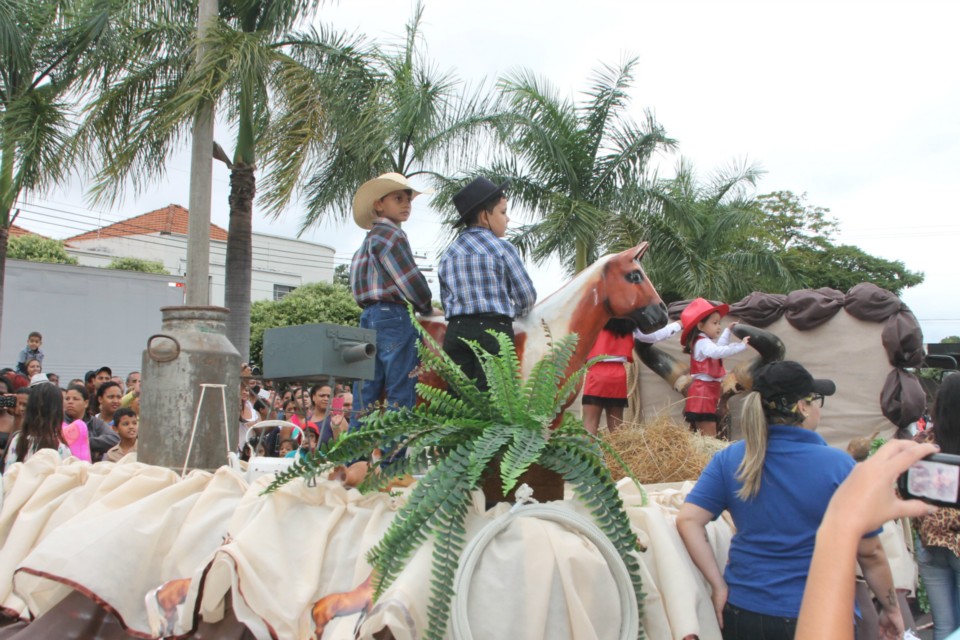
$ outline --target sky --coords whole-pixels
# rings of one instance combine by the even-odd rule
[[[560,93],[574,98],[600,64],[638,56],[630,110],[637,121],[649,109],[678,145],[678,152],[657,157],[657,173],[668,178],[681,155],[694,164],[702,178],[732,163],[755,163],[765,171],[756,193],[784,190],[807,194],[807,204],[826,207],[841,225],[838,240],[884,258],[903,261],[909,269],[925,273],[925,283],[904,292],[902,298],[920,319],[926,343],[960,333],[960,296],[956,295],[953,254],[960,239],[960,205],[955,195],[960,162],[960,41],[955,32],[960,20],[960,3],[949,1],[766,0],[762,1],[534,0],[426,0],[422,31],[430,59],[472,86],[526,67],[550,81]],[[188,204],[189,153],[172,156],[165,179],[112,207],[94,207],[83,197],[81,179],[66,189],[28,200],[36,207],[17,224],[54,237],[64,237],[174,203]],[[345,31],[362,33],[382,43],[398,43],[415,4],[401,0],[348,0],[323,4],[317,20]],[[421,197],[405,227],[425,266],[435,265],[443,233],[438,217]],[[313,228],[301,237],[336,248],[336,263],[348,263],[363,234],[350,222]],[[295,203],[276,220],[254,213],[254,230],[275,235],[295,236],[302,213]],[[227,227],[228,172],[221,163],[215,163],[212,222]],[[541,299],[561,285],[556,264],[530,268]],[[231,132],[219,124],[216,137],[230,153]]]

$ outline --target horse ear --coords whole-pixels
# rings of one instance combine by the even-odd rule
[[[649,242],[645,241],[636,246],[633,250],[636,252],[634,256],[634,260],[641,261],[649,246]]]

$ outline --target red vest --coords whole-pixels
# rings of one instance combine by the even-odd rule
[[[633,362],[633,351],[634,345],[633,336],[629,334],[625,336],[619,336],[606,329],[602,329],[595,343],[588,356],[588,360],[600,355],[617,356],[621,356],[626,357],[628,362]]]
[[[691,353],[690,368],[690,375],[701,374],[705,374],[715,379],[723,378],[726,374],[722,359],[709,357],[702,361],[697,361]],[[708,340],[707,336],[701,335],[696,340],[706,339]],[[697,345],[694,342],[694,347]]]

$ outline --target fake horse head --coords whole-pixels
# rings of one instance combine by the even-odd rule
[[[603,304],[610,317],[624,317],[633,320],[644,333],[648,333],[664,326],[668,321],[667,309],[656,290],[641,266],[641,261],[649,246],[646,241],[639,245],[615,255],[604,263],[601,284],[604,293]]]
[[[649,246],[645,241],[637,246],[617,254],[605,256],[585,269],[557,291],[536,305],[528,316],[515,322],[518,349],[523,348],[521,356],[522,372],[526,376],[533,364],[546,353],[549,338],[544,334],[544,325],[556,339],[574,332],[580,336],[576,351],[570,363],[570,372],[579,369],[607,321],[614,317],[631,318],[645,332],[656,330],[668,322],[667,310],[659,295],[639,263]]]

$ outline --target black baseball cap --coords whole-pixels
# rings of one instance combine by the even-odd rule
[[[768,364],[760,368],[754,377],[753,390],[759,392],[764,401],[771,403],[792,403],[816,393],[825,396],[833,395],[837,389],[834,382],[828,379],[816,379],[801,365],[794,361],[780,361]]]
[[[110,367],[106,366],[102,366],[94,372],[94,375],[98,375],[100,373],[105,371],[106,372],[112,377],[112,370]]]

